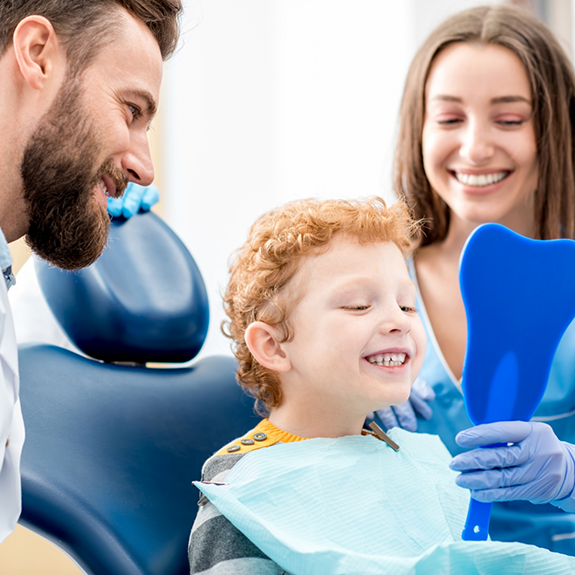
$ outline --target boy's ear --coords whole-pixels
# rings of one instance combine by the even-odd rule
[[[279,341],[279,331],[275,328],[263,322],[257,321],[249,325],[245,333],[245,341],[250,351],[256,360],[264,367],[277,372],[287,372],[291,368],[291,364]]]
[[[47,81],[53,76],[55,64],[59,61],[65,62],[65,54],[61,44],[50,21],[44,17],[37,15],[27,17],[20,21],[13,34],[13,44],[15,57],[21,74],[25,82],[33,89],[42,91]]]

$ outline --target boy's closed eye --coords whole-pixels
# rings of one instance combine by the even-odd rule
[[[415,307],[405,305],[401,305],[399,306],[402,311],[408,313],[417,313],[420,311],[415,308]]]

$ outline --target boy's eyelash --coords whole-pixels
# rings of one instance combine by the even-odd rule
[[[400,306],[400,309],[405,312],[413,312],[417,313],[420,311],[414,307],[406,306]]]
[[[343,306],[343,309],[350,310],[359,311],[363,311],[369,309],[370,306],[368,305],[353,305],[351,306]]]

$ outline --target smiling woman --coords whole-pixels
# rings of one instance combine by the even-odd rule
[[[429,343],[421,375],[433,388],[436,399],[429,404],[433,412],[431,420],[416,422],[419,431],[438,434],[454,455],[462,451],[455,435],[471,425],[465,411],[460,382],[467,341],[467,322],[459,285],[459,257],[470,233],[481,223],[498,222],[524,235],[537,239],[574,238],[575,224],[575,78],[571,63],[550,31],[532,13],[504,4],[468,10],[448,19],[429,36],[416,55],[408,73],[401,109],[401,122],[394,169],[396,190],[424,220],[422,240],[411,261],[411,274],[418,287],[418,302]],[[495,505],[489,532],[494,540],[520,541],[575,555],[575,517],[549,505],[535,510],[530,502],[516,501]],[[545,396],[534,419],[549,422],[560,439],[575,442],[575,324],[571,324],[557,352]],[[505,484],[505,471],[494,473],[493,490]],[[549,455],[535,453],[525,465]],[[562,453],[556,436],[554,453]],[[498,319],[494,309],[493,325],[496,330]],[[515,294],[509,293],[510,306]]]
[[[424,168],[432,188],[450,208],[449,235],[468,235],[477,224],[488,221],[501,223],[527,236],[533,237],[536,233],[534,206],[534,196],[538,183],[538,163],[530,84],[525,68],[516,54],[501,45],[480,45],[465,43],[454,43],[443,50],[432,63],[426,85],[425,116],[422,135]]]

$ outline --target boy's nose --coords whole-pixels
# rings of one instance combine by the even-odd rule
[[[388,310],[384,313],[379,327],[380,331],[385,334],[389,333],[398,332],[408,333],[411,328],[411,319],[407,313],[401,310],[399,306]]]

